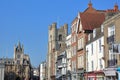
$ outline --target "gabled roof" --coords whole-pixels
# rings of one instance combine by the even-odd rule
[[[77,32],[79,32],[78,29],[79,31],[80,24],[81,22],[82,28],[82,30],[94,30],[92,29],[96,28],[100,27],[103,22],[105,21],[106,13],[114,12],[118,12],[119,11],[117,3],[114,7],[114,9],[102,10],[96,10],[96,9],[92,7],[92,5],[91,0],[88,5],[88,7],[85,11],[81,13],[79,12],[78,16],[80,16],[80,22],[79,21]],[[79,19],[77,18],[75,18],[73,22],[74,22]]]
[[[98,11],[92,7],[88,7],[83,13],[98,13]]]
[[[92,3],[91,2],[88,4],[88,8],[84,11],[85,12],[79,13],[80,19],[82,26],[82,30],[93,30],[95,28],[100,27],[104,20],[105,20],[105,16],[104,12],[106,11],[102,10],[97,10],[92,7]],[[79,26],[78,29],[80,26],[79,24]]]
[[[81,18],[82,29],[85,30],[94,30],[92,29],[96,28],[100,27],[103,22],[105,19],[105,15],[102,13],[80,13],[80,18],[81,16],[80,20]]]

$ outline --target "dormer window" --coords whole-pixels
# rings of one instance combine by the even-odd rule
[[[93,32],[93,38],[97,37],[96,36],[96,29],[94,29]]]

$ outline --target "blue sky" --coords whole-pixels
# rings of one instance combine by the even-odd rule
[[[0,0],[0,57],[8,57],[12,58],[13,57],[14,45],[18,43],[19,40],[24,46],[24,49],[26,54],[29,54],[33,66],[37,66],[41,63],[40,62],[45,60],[46,59],[48,38],[48,26],[54,22],[58,22],[59,27],[65,23],[68,23],[70,29],[70,25],[73,19],[77,16],[78,12],[81,12],[85,10],[88,6],[88,4],[89,0]],[[102,10],[108,9],[112,9],[117,1],[119,6],[120,6],[120,2],[119,0],[92,0],[93,6],[94,8]]]

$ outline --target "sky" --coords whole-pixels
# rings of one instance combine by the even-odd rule
[[[24,45],[24,53],[29,55],[30,57],[31,62],[33,66],[37,67],[42,61],[46,60],[47,56],[48,35],[48,26],[55,22],[59,23],[58,24],[58,27],[67,23],[69,27],[69,31],[70,29],[71,23],[74,19],[77,16],[78,12],[83,12],[88,6],[89,0],[0,0],[0,58],[3,57],[13,58],[14,49],[14,45],[18,44],[19,40],[20,42],[20,43]],[[120,0],[91,0],[92,3],[94,8],[100,10],[113,9],[115,3],[117,2],[118,6],[120,6]]]

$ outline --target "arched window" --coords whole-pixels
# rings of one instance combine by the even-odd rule
[[[59,41],[62,41],[62,35],[60,33],[59,37]]]
[[[61,44],[59,44],[59,48],[61,48]]]

